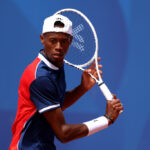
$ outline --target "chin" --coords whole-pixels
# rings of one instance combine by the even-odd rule
[[[63,58],[59,59],[61,58],[53,58],[53,60],[51,62],[58,67],[61,67],[63,65],[64,59],[65,58],[61,59]]]

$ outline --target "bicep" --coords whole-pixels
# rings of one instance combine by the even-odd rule
[[[65,138],[65,133],[63,129],[64,126],[66,125],[63,113],[62,112],[61,108],[56,108],[58,109],[51,110],[43,113],[44,116],[48,122],[50,126],[53,130],[56,136],[59,140],[63,142],[64,136]]]
[[[44,116],[53,130],[54,130],[55,134],[56,134],[59,135],[57,134],[62,133],[60,131],[62,130],[62,126],[66,124],[65,121],[64,116],[62,112],[61,108],[56,108],[58,109],[51,110],[43,113],[44,115]]]

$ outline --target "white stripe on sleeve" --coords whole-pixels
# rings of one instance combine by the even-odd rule
[[[52,105],[41,109],[40,108],[39,113],[41,113],[48,110],[55,108],[60,107],[60,104],[55,104],[57,105]]]

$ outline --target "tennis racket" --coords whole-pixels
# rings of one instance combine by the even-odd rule
[[[68,9],[63,9],[56,12],[55,14],[60,14],[67,17],[71,20],[73,24],[72,29],[73,40],[69,50],[65,58],[64,62],[70,66],[74,67],[82,71],[84,71],[86,68],[88,66],[95,61],[96,70],[98,75],[98,79],[96,79],[93,75],[89,73],[90,76],[95,80],[106,99],[107,100],[113,100],[113,97],[110,91],[106,85],[103,81],[100,75],[98,65],[98,38],[94,27],[89,19],[81,12],[75,9],[66,8]]]

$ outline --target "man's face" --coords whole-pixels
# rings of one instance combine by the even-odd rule
[[[72,37],[69,35],[64,33],[58,32],[59,33],[55,32],[51,32],[43,34],[40,35],[41,41],[42,45],[43,43],[44,49],[44,53],[47,58],[55,65],[59,67],[62,65],[63,61],[64,58],[68,50],[72,40]]]

